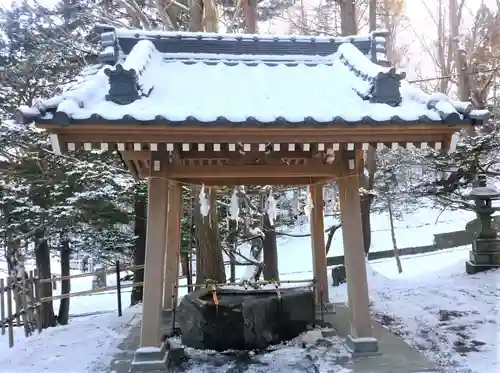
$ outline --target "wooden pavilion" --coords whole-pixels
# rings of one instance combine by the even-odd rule
[[[61,95],[18,110],[22,118],[50,132],[54,152],[69,152],[79,149],[116,149],[135,178],[148,178],[149,193],[144,295],[140,347],[159,347],[161,343],[160,327],[163,310],[172,308],[172,286],[178,269],[181,203],[179,183],[214,185],[309,185],[314,205],[311,222],[313,267],[318,293],[328,300],[328,294],[323,215],[322,185],[332,180],[338,182],[349,302],[351,317],[350,342],[369,340],[372,335],[360,209],[359,181],[364,169],[364,155],[370,146],[377,149],[404,147],[447,149],[454,133],[484,120],[488,113],[472,110],[471,104],[454,101],[443,95],[428,95],[406,82],[404,73],[398,73],[383,60],[385,44],[384,33],[344,38],[156,32],[118,29],[98,25],[102,44],[101,65],[88,68],[79,76],[76,84]]]

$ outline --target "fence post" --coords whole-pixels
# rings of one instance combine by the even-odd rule
[[[0,321],[1,335],[5,335],[5,299],[4,294],[5,290],[4,279],[0,277]]]
[[[9,347],[13,347],[14,343],[13,326],[13,317],[12,306],[13,308],[12,301],[12,278],[8,276],[7,283],[7,307],[8,327]]]
[[[21,326],[21,320],[20,316],[21,310],[21,300],[19,290],[18,291],[19,284],[16,277],[12,277],[11,284],[11,286],[14,298],[15,306],[15,312],[16,326]]]
[[[23,275],[22,280],[18,282],[17,288],[18,298],[20,301],[20,305],[21,309],[20,312],[23,324],[24,331],[25,333],[25,337],[28,337],[30,333],[29,327],[28,314],[28,306],[26,290],[28,289],[26,285],[27,282],[25,273]]]
[[[36,321],[38,332],[41,333],[42,329],[41,307],[40,298],[41,291],[40,288],[40,283],[39,272],[38,268],[35,268],[34,273],[34,299],[36,310]]]
[[[122,315],[122,308],[121,289],[120,269],[120,263],[118,259],[116,262],[116,282],[117,298],[118,312],[118,316],[121,317]]]
[[[30,269],[29,274],[29,278],[28,289],[29,293],[28,302],[29,300],[28,309],[29,309],[28,318],[30,325],[30,331],[31,335],[34,331],[35,319],[35,308],[34,287],[34,271]]]

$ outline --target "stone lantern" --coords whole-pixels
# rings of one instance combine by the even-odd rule
[[[487,186],[485,175],[479,175],[475,186],[467,197],[475,202],[475,209],[480,225],[480,230],[473,242],[472,249],[469,254],[469,259],[466,263],[466,273],[473,274],[495,268],[500,268],[500,240],[492,225],[492,218],[493,212],[500,211],[500,207],[492,207],[492,201],[500,198],[500,192],[494,188]]]

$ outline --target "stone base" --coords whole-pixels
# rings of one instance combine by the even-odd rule
[[[348,334],[345,343],[346,347],[351,353],[354,357],[371,356],[380,355],[377,339],[369,337],[359,338],[355,338]]]
[[[493,254],[500,254],[500,239],[496,238],[477,238],[473,241],[472,246],[472,252],[476,253]]]
[[[159,371],[163,372],[166,370],[168,358],[167,346],[164,342],[161,347],[145,347],[137,349],[134,355],[131,365],[130,372],[152,372]]]
[[[482,272],[489,270],[500,268],[500,265],[496,265],[492,264],[493,265],[487,264],[476,264],[470,261],[466,261],[465,265],[467,274],[474,274]]]

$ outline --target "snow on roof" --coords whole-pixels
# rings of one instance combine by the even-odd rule
[[[228,33],[198,32],[191,32],[187,31],[183,32],[169,31],[152,31],[121,28],[115,28],[115,34],[120,38],[144,37],[155,38],[198,38],[220,40],[241,40],[241,39],[265,41],[289,41],[308,42],[312,40],[319,42],[328,42],[340,40],[350,41],[353,40],[369,40],[370,35],[357,35],[341,37],[300,35],[258,34]]]
[[[94,122],[103,121],[136,121],[208,123],[301,123],[440,122],[453,123],[464,121],[465,117],[484,116],[484,112],[472,111],[471,104],[454,102],[444,95],[429,95],[401,80],[404,76],[391,69],[377,65],[350,43],[340,44],[336,53],[327,56],[203,54],[199,53],[160,53],[150,39],[143,39],[136,42],[131,51],[113,67],[93,68],[84,72],[75,86],[51,100],[38,102],[34,108],[20,107],[23,117],[63,124],[90,119]],[[138,31],[114,30],[119,35]],[[220,34],[212,34],[215,39]]]

